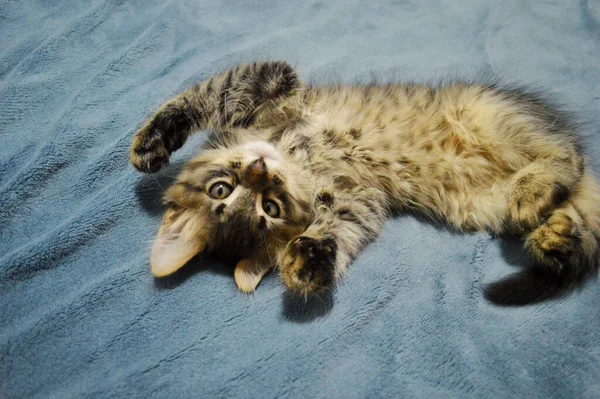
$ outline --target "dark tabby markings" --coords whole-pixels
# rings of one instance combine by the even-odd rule
[[[580,157],[578,160],[578,171],[582,176],[585,170],[585,161],[584,157]]]
[[[323,139],[324,143],[333,147],[344,147],[348,145],[349,144],[345,138],[335,132],[336,131],[332,129],[328,129],[324,131],[323,132]]]
[[[164,199],[163,200],[163,205],[168,208],[174,209],[178,209],[181,208],[181,204],[173,199],[166,198]]]
[[[570,192],[569,188],[557,182],[557,183],[554,184],[554,191],[552,197],[552,202],[555,206],[563,202],[569,197],[570,193]]]
[[[241,161],[231,161],[230,163],[230,167],[234,169],[238,169],[241,168]]]
[[[274,175],[272,178],[272,183],[276,185],[280,185],[282,184],[282,180],[281,179],[278,175]]]
[[[325,143],[334,146],[337,140],[337,137],[334,131],[330,129],[323,131],[324,144]]]
[[[304,135],[300,135],[299,134],[297,147],[309,151],[311,146],[311,139],[308,137]]]
[[[225,207],[226,209],[226,204],[222,203],[219,205],[218,205],[215,211],[217,215],[222,215],[224,211]]]
[[[351,128],[348,133],[355,141],[361,137],[362,133],[361,129]]]
[[[340,208],[337,212],[341,220],[350,222],[358,225],[362,227],[363,227],[363,224],[359,217],[354,212],[349,209],[345,208]]]
[[[203,190],[202,188],[194,185],[187,182],[177,182],[173,185],[178,185],[184,187],[186,191],[195,192],[202,192]]]
[[[292,198],[287,192],[283,191],[277,191],[275,192],[277,197],[281,202],[282,208],[283,206],[283,212],[288,215],[291,211],[292,203]]]
[[[131,152],[133,165],[142,172],[155,172],[168,163],[170,154],[181,147],[195,128],[203,129],[208,127],[212,130],[223,130],[230,126],[247,127],[253,123],[261,106],[282,96],[291,94],[300,84],[293,69],[288,64],[281,62],[246,64],[200,83],[181,94],[161,108],[145,127],[138,132]]]
[[[288,153],[291,155],[295,154],[298,150],[304,151],[309,160],[312,156],[311,139],[303,134],[298,134],[294,139],[293,145],[288,149]]]
[[[260,216],[258,226],[259,229],[261,230],[265,229],[266,225],[266,220],[264,216]]]
[[[219,251],[224,255],[230,257],[239,258],[248,257],[254,254],[262,236],[252,233],[255,229],[255,225],[250,216],[242,212],[236,212],[228,214],[226,220],[219,224],[219,228],[214,231],[212,246],[213,249]],[[235,242],[235,246],[230,244]]]
[[[569,197],[570,193],[570,189],[567,187],[555,181],[552,196],[552,204],[555,206],[565,201]],[[527,186],[536,177],[532,174],[526,174],[518,179],[516,183],[519,186]],[[534,198],[538,199],[542,197],[542,193],[534,193]],[[519,188],[522,190],[524,188]]]
[[[256,80],[257,85],[255,93],[260,94],[264,100],[270,100],[287,94],[298,87],[299,83],[294,69],[286,63],[281,62],[262,63]]]
[[[235,183],[236,185],[239,184],[239,178],[237,174],[228,170],[224,169],[218,169],[211,171],[207,172],[203,179],[202,184],[205,185],[212,180],[215,179],[223,177],[228,177],[232,179]]]
[[[357,198],[358,201],[368,208],[370,212],[374,215],[379,215],[382,213],[382,209],[375,205],[375,202],[364,198]]]
[[[519,178],[516,183],[520,186],[528,184],[534,179],[534,175],[530,173],[531,174],[527,174]]]
[[[233,70],[228,70],[226,75],[225,82],[221,88],[219,95],[219,104],[218,108],[221,115],[225,117],[228,121],[227,108],[227,101],[228,95],[230,98],[231,93],[230,92],[233,80]]]
[[[159,146],[163,145],[161,135],[154,131],[142,139],[138,147],[134,148],[135,153],[139,155],[143,155],[148,152],[152,152],[158,149]]]
[[[355,187],[356,183],[353,179],[348,176],[342,175],[334,177],[334,184],[337,188],[341,190],[348,189]]]
[[[316,202],[327,206],[330,207],[334,204],[334,199],[331,193],[323,191],[318,194],[316,198]]]
[[[268,140],[271,143],[276,143],[280,142],[282,138],[284,133],[286,132],[286,128],[278,128],[271,134]]]

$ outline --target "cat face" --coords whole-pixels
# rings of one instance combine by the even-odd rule
[[[216,251],[240,258],[264,259],[265,263],[271,261],[279,249],[286,245],[289,240],[303,231],[312,218],[310,199],[313,195],[304,188],[309,187],[302,178],[303,173],[274,147],[266,142],[251,142],[231,148],[208,150],[189,162],[165,195],[164,200],[167,207],[151,256],[152,273],[156,276],[165,276],[176,271],[198,253],[204,251]]]

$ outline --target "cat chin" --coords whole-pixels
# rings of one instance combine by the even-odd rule
[[[268,165],[269,161],[278,165],[281,165],[283,161],[283,158],[277,149],[271,144],[267,142],[263,141],[255,141],[244,144],[242,147],[252,158],[263,158]]]

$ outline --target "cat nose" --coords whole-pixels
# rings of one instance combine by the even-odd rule
[[[264,159],[261,157],[251,163],[247,168],[245,176],[249,184],[258,189],[258,188],[263,187],[266,183],[267,168]]]
[[[248,167],[252,174],[253,173],[260,174],[264,174],[266,171],[266,165],[264,159],[265,158],[260,157],[251,163]]]

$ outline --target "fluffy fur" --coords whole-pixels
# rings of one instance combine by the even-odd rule
[[[286,288],[305,295],[333,287],[360,249],[377,237],[389,213],[411,209],[445,222],[457,230],[484,230],[496,234],[519,234],[536,265],[485,288],[486,297],[497,304],[520,305],[555,297],[582,283],[597,272],[600,230],[600,188],[586,167],[575,131],[564,114],[529,93],[492,84],[450,83],[433,87],[417,84],[308,87],[298,80],[295,70],[283,62],[243,64],[194,86],[163,105],[134,138],[130,154],[133,165],[142,172],[156,172],[168,162],[171,153],[181,147],[194,130],[213,130],[214,136],[200,154],[188,163],[164,198],[167,208],[151,257],[152,270],[157,277],[172,274],[200,251],[223,251],[240,259],[234,274],[240,290],[251,293],[268,270],[278,266]]]

